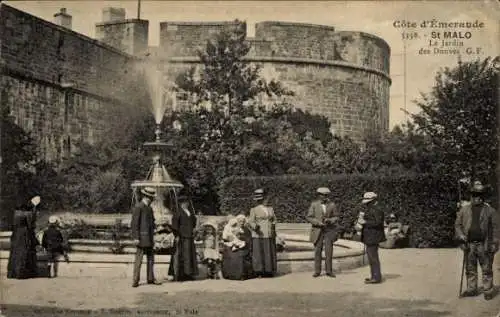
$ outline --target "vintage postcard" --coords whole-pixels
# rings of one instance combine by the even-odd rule
[[[500,73],[500,3],[494,1],[31,1],[4,0],[0,2],[0,168],[0,316],[287,316],[500,317],[500,216],[498,176],[498,112]]]

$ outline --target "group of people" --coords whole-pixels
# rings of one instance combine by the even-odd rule
[[[463,267],[466,276],[467,288],[460,296],[464,297],[479,296],[477,266],[480,265],[482,270],[484,299],[489,300],[494,296],[496,289],[493,284],[493,263],[495,255],[499,251],[500,227],[499,220],[500,216],[489,204],[485,202],[486,188],[481,182],[475,181],[469,190],[471,200],[460,202],[455,224],[455,230],[456,236],[464,253]],[[339,223],[341,213],[337,205],[329,199],[330,191],[326,186],[317,189],[318,199],[311,204],[306,218],[312,225],[310,240],[315,246],[315,269],[313,277],[318,277],[321,273],[321,263],[323,247],[325,249],[325,256],[326,276],[335,277],[332,268],[333,244],[338,238],[341,227]],[[385,229],[384,210],[378,202],[378,195],[373,192],[366,192],[363,196],[361,203],[365,208],[359,212],[355,227],[361,234],[361,240],[365,245],[366,252],[370,268],[370,276],[365,279],[365,284],[378,284],[382,282],[381,266],[379,256],[379,245],[387,240],[385,231],[401,233],[401,226],[396,226]]]
[[[272,277],[277,273],[276,226],[277,219],[273,209],[269,204],[263,189],[259,189],[254,192],[255,207],[251,208],[249,216],[239,215],[229,220],[223,231],[223,251],[218,249],[216,225],[204,232],[204,247],[202,261],[208,268],[209,277],[216,278],[220,272],[225,279],[246,279],[252,277]],[[495,254],[499,249],[499,233],[500,227],[495,218],[496,211],[485,201],[486,188],[481,182],[475,182],[470,189],[471,200],[460,202],[455,224],[455,231],[464,253],[464,266],[467,284],[467,289],[460,295],[467,297],[479,295],[477,265],[481,265],[483,277],[483,291],[485,299],[491,299],[495,290],[493,286],[493,262]],[[36,207],[40,202],[40,197],[36,196],[26,205],[14,213],[14,228],[11,238],[7,277],[19,279],[31,278],[38,276],[37,249],[47,251],[49,263],[53,269],[52,277],[57,276],[57,264],[60,257],[64,256],[68,260],[66,250],[56,217],[50,217],[48,229],[44,231],[41,244],[35,234],[37,214]],[[331,200],[331,192],[327,187],[317,188],[317,199],[311,203],[305,218],[312,225],[310,240],[314,246],[314,277],[320,276],[322,271],[322,254],[325,250],[325,266],[326,276],[335,277],[332,266],[334,242],[338,239],[342,230],[341,219],[342,213],[338,206]],[[199,274],[195,242],[197,219],[186,197],[179,197],[180,209],[173,214],[171,227],[175,238],[174,249],[168,273],[176,281],[193,280]],[[143,256],[147,255],[147,284],[160,285],[153,274],[155,221],[151,204],[156,196],[155,188],[145,188],[141,190],[142,198],[132,211],[131,231],[136,249],[132,287],[138,287],[140,278],[140,272]],[[379,256],[379,244],[386,241],[384,211],[378,201],[378,194],[366,191],[360,203],[364,206],[356,221],[355,228],[361,232],[361,240],[365,245],[371,275],[364,280],[365,284],[377,284],[382,282],[381,266]]]
[[[219,250],[217,239],[216,225],[205,226],[203,234],[203,242],[202,263],[207,265],[208,276],[214,278],[223,277],[227,279],[243,280],[252,277],[270,277],[275,276],[277,269],[276,230],[276,217],[273,209],[268,203],[263,189],[259,189],[254,192],[255,207],[251,208],[249,216],[239,215],[228,221],[222,233],[223,249]],[[167,274],[175,281],[193,280],[199,274],[195,242],[197,227],[197,218],[190,206],[188,198],[180,196],[179,201],[179,210],[173,213],[171,227],[175,237],[174,244],[174,249]],[[132,237],[137,248],[134,267],[132,286],[138,287],[143,256],[147,255],[147,284],[160,285],[154,274],[154,245],[155,221],[151,204],[157,194],[154,188],[145,188],[141,190],[142,198],[132,211],[131,229]]]
[[[7,271],[7,277],[10,279],[25,279],[38,277],[42,268],[49,277],[57,277],[59,260],[62,256],[68,262],[67,248],[60,230],[58,227],[58,218],[54,216],[49,217],[47,229],[43,231],[41,241],[37,237],[35,232],[37,219],[37,206],[41,200],[39,196],[35,196],[27,203],[17,208],[14,214],[13,230],[10,241],[10,250]],[[38,251],[46,253],[46,261],[42,262],[37,258]]]
[[[222,278],[231,279],[246,279],[250,277],[273,277],[277,271],[276,228],[276,217],[273,209],[269,204],[263,189],[257,189],[254,193],[255,207],[251,208],[249,216],[239,215],[229,220],[225,226],[222,235],[224,249],[219,252],[216,234],[216,225],[207,225],[203,235],[203,248],[202,263],[207,265],[209,278],[217,278],[220,266]],[[307,221],[312,225],[310,240],[314,246],[314,277],[321,276],[322,257],[323,249],[325,253],[325,268],[327,277],[335,277],[332,266],[333,254],[333,244],[339,237],[342,227],[340,222],[342,214],[340,209],[331,199],[331,192],[327,187],[317,188],[318,198],[311,203],[306,216]],[[174,214],[172,220],[172,228],[175,239],[174,251],[168,273],[176,281],[193,280],[198,274],[198,267],[195,242],[196,217],[190,208],[187,198],[180,197],[180,211]],[[143,198],[133,209],[131,227],[133,236],[136,241],[137,249],[132,286],[137,287],[139,283],[142,258],[145,253],[148,257],[147,280],[148,284],[158,284],[153,273],[153,248],[154,222],[153,211],[149,205],[156,195],[153,188],[146,188],[141,191]],[[385,241],[384,211],[378,204],[376,192],[366,192],[361,202],[366,207],[360,214],[356,225],[361,227],[362,241],[366,246],[366,251],[372,274],[364,282],[370,284],[381,283],[382,279],[378,252],[379,244]]]
[[[339,237],[342,228],[341,219],[342,213],[338,205],[331,200],[331,191],[326,187],[321,187],[317,189],[318,198],[312,202],[306,216],[307,221],[313,225],[310,234],[310,240],[314,246],[314,272],[313,277],[319,277],[322,271],[321,267],[323,248],[325,252],[325,266],[326,276],[335,277],[332,266],[333,254],[333,244]],[[366,192],[361,202],[365,208],[360,212],[355,226],[361,231],[361,240],[366,246],[366,251],[370,268],[371,276],[365,279],[365,284],[376,284],[381,283],[382,279],[380,263],[378,252],[379,244],[386,240],[384,230],[384,212],[378,203],[377,194],[373,192]]]

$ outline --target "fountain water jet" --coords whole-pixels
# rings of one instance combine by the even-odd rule
[[[173,105],[173,99],[169,94],[165,94],[164,79],[163,72],[155,68],[154,64],[146,62],[142,66],[142,72],[144,75],[145,79],[151,99],[152,110],[155,121],[158,127],[161,123],[166,110],[169,103]]]
[[[177,211],[179,207],[178,200],[179,192],[184,186],[178,181],[172,178],[163,164],[163,157],[165,150],[173,145],[169,142],[165,142],[161,137],[161,131],[160,126],[168,104],[172,102],[172,98],[166,99],[164,93],[161,72],[157,70],[146,69],[145,70],[146,79],[151,96],[154,116],[156,125],[155,134],[155,140],[151,142],[145,142],[144,147],[147,152],[151,153],[152,160],[152,164],[145,179],[134,181],[131,185],[133,192],[133,196],[132,203],[134,204],[138,202],[139,193],[142,188],[149,187],[155,188],[157,192],[157,196],[151,205],[158,223],[164,222],[173,212]]]

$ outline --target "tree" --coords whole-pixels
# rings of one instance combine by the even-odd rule
[[[12,219],[12,212],[15,206],[21,202],[28,200],[33,192],[29,187],[27,180],[31,178],[33,164],[35,163],[36,153],[36,146],[33,139],[30,134],[26,132],[18,125],[14,121],[10,116],[10,110],[5,101],[4,94],[2,93],[0,113],[0,130],[1,134],[0,153],[0,179],[1,209],[8,212],[3,212],[0,227],[9,227]]]
[[[237,22],[235,28],[220,33],[212,40],[207,42],[205,49],[198,54],[202,65],[194,67],[176,77],[176,85],[178,89],[188,93],[192,102],[197,106],[194,111],[174,114],[168,119],[167,127],[175,120],[181,123],[182,132],[166,131],[168,138],[174,142],[175,151],[168,163],[173,167],[173,174],[186,181],[203,202],[211,201],[216,202],[218,198],[217,193],[219,184],[225,177],[237,175],[276,175],[288,173],[312,172],[320,170],[324,171],[330,166],[324,146],[331,140],[330,125],[325,117],[298,110],[285,103],[282,97],[294,94],[279,82],[266,80],[260,76],[260,66],[246,62],[245,57],[250,49],[250,44],[245,37],[245,24]],[[276,103],[265,106],[261,100],[260,96],[273,96]],[[215,205],[208,208],[213,210],[218,209]]]
[[[205,49],[197,52],[202,65],[199,75],[196,66],[186,72],[179,74],[176,79],[176,84],[178,88],[194,95],[193,102],[198,105],[208,101],[214,111],[226,108],[227,114],[243,114],[245,102],[253,100],[262,93],[279,96],[294,94],[286,89],[278,82],[274,81],[267,82],[259,76],[261,67],[247,62],[243,59],[250,51],[251,45],[246,39],[246,23],[236,20],[233,27],[217,34],[213,40],[207,41]]]
[[[422,95],[421,100],[417,101],[417,105],[421,108],[421,112],[412,116],[418,130],[432,141],[432,151],[436,151],[441,157],[441,164],[434,166],[443,172],[460,177],[462,171],[474,178],[485,178],[495,175],[497,163],[498,147],[497,112],[499,71],[498,67],[499,57],[493,58],[489,57],[485,59],[468,62],[459,62],[455,68],[446,68],[436,74],[436,82],[430,93]]]

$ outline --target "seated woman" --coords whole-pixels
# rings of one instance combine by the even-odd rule
[[[405,226],[400,222],[395,214],[391,213],[388,218],[384,226],[384,230],[386,238],[386,240],[379,245],[383,248],[392,248],[401,247],[405,245],[405,240],[407,236],[408,226]]]
[[[225,279],[236,280],[243,280],[248,279],[251,275],[251,234],[246,225],[246,217],[243,215],[239,215],[235,218],[230,219],[224,228],[223,233],[224,248],[223,253],[222,270],[222,274]]]

